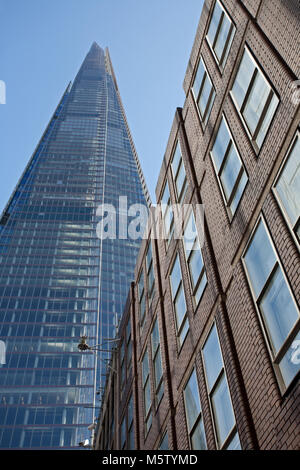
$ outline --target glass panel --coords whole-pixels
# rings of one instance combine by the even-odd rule
[[[279,366],[286,388],[288,386],[299,371],[300,367],[300,334],[299,332],[293,341],[292,341],[290,346],[288,350],[282,360],[280,361]]]
[[[178,175],[177,174],[176,183],[177,195],[180,201],[182,195],[181,193],[186,182],[186,176],[183,162],[181,159],[181,163]]]
[[[189,330],[189,323],[187,319],[187,317],[184,321],[182,328],[179,335],[179,341],[180,345],[182,345]]]
[[[175,306],[175,310],[177,319],[178,329],[180,328],[182,322],[186,312],[186,305],[185,298],[182,285],[180,287],[174,303]]]
[[[176,148],[174,154],[172,162],[172,169],[174,178],[175,178],[178,170],[179,165],[181,161],[181,153],[179,143],[177,142]]]
[[[213,411],[215,419],[216,430],[218,439],[219,447],[222,446],[229,433],[232,429],[235,424],[235,420],[232,408],[227,382],[224,374],[223,374],[212,396],[212,403]]]
[[[198,101],[198,103],[201,115],[203,117],[207,106],[211,90],[212,90],[212,85],[209,78],[207,74],[206,73],[204,84],[200,95]]]
[[[152,355],[154,356],[156,351],[159,346],[160,342],[158,324],[158,320],[156,319],[152,332],[151,338],[152,346]]]
[[[195,287],[203,268],[203,262],[201,254],[201,252],[197,250],[193,250],[192,254],[189,261],[189,265],[192,283],[193,287]]]
[[[220,372],[223,367],[223,362],[217,334],[216,326],[214,325],[203,348],[203,354],[206,374],[209,390],[211,390]]]
[[[172,292],[173,299],[177,291],[179,285],[181,281],[181,272],[179,260],[179,256],[177,254],[172,270],[170,278],[171,282]]]
[[[251,60],[250,55],[247,50],[245,50],[243,56],[232,90],[233,95],[237,104],[240,109],[244,99],[250,83],[252,76],[254,72],[255,68],[254,62]]]
[[[226,42],[230,29],[231,23],[227,16],[224,14],[222,23],[218,36],[215,46],[214,50],[220,62],[221,58]]]
[[[229,199],[236,181],[241,167],[241,162],[233,145],[232,144],[228,154],[220,177],[224,191],[226,199]]]
[[[201,280],[196,290],[195,295],[195,299],[197,304],[199,302],[203,292],[207,283],[207,279],[205,271],[202,276]]]
[[[195,450],[206,450],[207,446],[206,445],[206,440],[203,422],[202,418],[201,420],[200,418],[199,422],[196,427],[191,436],[192,449]]]
[[[300,215],[300,138],[297,136],[295,143],[282,171],[279,179],[276,185],[276,189],[282,203],[293,226],[295,225]]]
[[[259,148],[261,146],[270,124],[279,102],[279,100],[275,94],[274,93],[270,104],[267,111],[264,119],[261,126],[256,139],[256,142]]]
[[[199,92],[202,82],[205,72],[205,70],[202,59],[201,57],[197,71],[193,86],[193,90],[196,100],[197,100]]]
[[[262,112],[267,100],[270,90],[270,86],[269,86],[260,72],[258,72],[255,79],[249,95],[244,109],[243,114],[248,125],[250,132],[253,134],[256,128]]]
[[[150,381],[148,380],[146,385],[145,388],[144,392],[145,402],[145,411],[146,415],[147,415],[151,406],[151,396]]]
[[[189,432],[193,427],[201,411],[201,408],[199,395],[199,391],[197,379],[195,369],[194,369],[186,386],[184,390],[184,394],[186,413],[187,420]]]
[[[277,353],[280,348],[283,344],[292,328],[295,324],[299,317],[297,309],[282,273],[281,269],[277,267],[262,298],[260,304],[260,308],[273,345],[274,352]]]
[[[146,381],[149,374],[149,369],[148,356],[148,352],[146,352],[143,359],[142,366],[142,371],[143,383],[144,385]]]
[[[247,269],[251,282],[256,298],[258,297],[267,279],[273,268],[276,261],[276,257],[265,228],[263,222],[260,220],[255,232],[255,233],[244,257]]]
[[[241,450],[241,446],[239,438],[238,433],[236,432],[230,442],[226,448],[226,450]]]
[[[233,215],[235,212],[237,207],[243,193],[245,187],[247,183],[248,179],[247,175],[245,171],[243,171],[241,178],[235,193],[234,195],[230,206],[231,212]]]
[[[222,9],[218,1],[217,1],[214,8],[207,35],[211,46],[213,46],[214,41],[216,33],[220,20],[222,12]]]
[[[162,366],[160,350],[159,350],[157,354],[154,362],[155,378],[156,388],[160,382],[161,379],[163,374],[162,370]]]
[[[228,145],[231,140],[231,138],[226,125],[224,118],[222,118],[222,120],[220,124],[215,142],[212,150],[212,154],[217,170],[219,171],[221,165],[226,151],[228,147]]]
[[[168,439],[168,434],[166,433],[163,438],[158,449],[159,450],[169,450]]]

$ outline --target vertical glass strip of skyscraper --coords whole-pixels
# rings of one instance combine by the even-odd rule
[[[74,448],[91,433],[86,429],[98,414],[96,392],[105,376],[108,353],[80,352],[77,347],[81,336],[86,335],[90,344],[102,344],[101,349],[110,349],[116,326],[126,300],[140,241],[128,238],[100,239],[96,230],[99,219],[96,212],[101,203],[111,204],[118,209],[118,196],[126,196],[128,206],[138,203],[148,206],[150,201],[128,127],[108,52],[93,43],[72,85],[68,86],[1,217],[0,228],[0,447],[11,449],[37,449]]]

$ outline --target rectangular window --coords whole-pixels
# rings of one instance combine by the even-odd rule
[[[217,0],[214,7],[208,30],[207,37],[208,42],[213,52],[217,62],[221,69],[223,69],[225,65],[229,52],[233,39],[235,32],[235,27],[232,22],[230,18],[219,1]]]
[[[145,296],[144,281],[144,272],[142,269],[138,282],[138,297],[139,301],[140,321],[140,326],[142,327],[144,323],[145,316],[146,310]]]
[[[233,216],[240,200],[248,180],[246,172],[235,145],[225,118],[223,115],[211,153],[214,166],[226,205],[229,215]]]
[[[154,281],[155,283],[154,274],[153,261],[152,252],[152,248],[151,241],[149,241],[149,243],[146,255],[146,265],[147,279],[148,299],[148,300],[150,304],[153,297],[154,291]]]
[[[192,89],[194,96],[196,102],[199,110],[202,122],[206,125],[212,108],[215,96],[215,90],[213,86],[209,75],[206,69],[203,59],[201,57],[193,84]]]
[[[177,201],[180,203],[184,198],[187,188],[187,180],[183,161],[179,142],[177,142],[173,157],[171,164],[174,181],[175,182]]]
[[[147,434],[150,428],[152,423],[151,404],[151,389],[150,384],[149,365],[149,361],[148,352],[146,351],[143,358],[142,363],[142,383],[143,387],[144,407],[144,412],[145,430],[145,434]]]
[[[191,282],[193,295],[196,305],[198,304],[201,298],[205,288],[207,281],[205,269],[201,252],[199,240],[198,236],[193,212],[191,212],[188,221],[184,230],[183,239],[184,243],[185,255],[188,266]]]
[[[206,450],[206,440],[203,422],[200,402],[200,398],[198,385],[195,368],[193,370],[187,384],[184,390],[184,398],[185,408],[188,430],[190,441],[190,445],[193,450]]]
[[[257,151],[258,151],[262,144],[278,105],[279,100],[264,75],[259,68],[253,57],[246,47],[231,91],[235,103],[242,117],[252,141]]]
[[[120,355],[121,373],[121,392],[123,391],[125,383],[126,377],[126,372],[125,353],[125,343],[123,339],[120,350],[121,353]]]
[[[161,203],[162,216],[165,234],[166,239],[168,244],[173,235],[174,229],[174,215],[171,203],[171,202],[168,183],[166,180],[164,191],[162,196]]]
[[[287,157],[283,165],[275,182],[274,189],[275,194],[286,217],[289,225],[299,244],[300,242],[300,133],[298,130],[288,152]]]
[[[300,340],[299,325],[299,312],[286,280],[263,219],[261,217],[251,238],[243,258],[252,292],[260,317],[264,331],[266,335],[268,344],[275,370],[277,374],[282,391],[288,386],[299,371],[300,367],[297,358],[297,346]]]
[[[177,255],[171,271],[170,277],[172,297],[173,304],[175,312],[176,319],[177,333],[180,346],[182,345],[187,334],[189,329],[189,323],[188,321],[186,304],[181,271],[179,257],[178,253]]]
[[[154,381],[155,385],[156,405],[158,405],[163,395],[164,390],[163,383],[163,375],[161,355],[160,340],[158,324],[158,320],[156,319],[153,327],[151,335],[152,355]]]
[[[202,351],[206,377],[206,381],[210,402],[218,448],[221,449],[231,449],[233,448],[240,449],[240,445],[236,427],[235,419],[228,385],[222,357],[216,326],[214,324],[205,343]]]

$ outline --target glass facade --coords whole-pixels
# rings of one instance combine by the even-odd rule
[[[77,347],[81,335],[87,335],[89,345],[102,344],[102,349],[110,350],[115,343],[107,341],[114,336],[133,275],[140,239],[118,238],[100,240],[95,229],[100,220],[95,211],[101,203],[109,203],[118,208],[119,196],[126,196],[128,205],[136,203],[147,204],[148,198],[120,99],[108,52],[93,43],[72,85],[68,87],[1,217],[0,224],[0,339],[6,350],[6,360],[0,363],[0,448],[76,448],[79,442],[91,436],[87,428],[98,414],[97,390],[103,386],[110,352],[80,352]]]

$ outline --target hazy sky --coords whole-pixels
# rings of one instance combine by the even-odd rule
[[[3,209],[69,81],[73,80],[94,39],[103,48],[108,46],[129,125],[153,202],[155,202],[154,192],[176,107],[184,104],[182,84],[204,0],[8,0],[0,0],[0,79],[6,83],[6,104],[0,104],[0,214]]]

